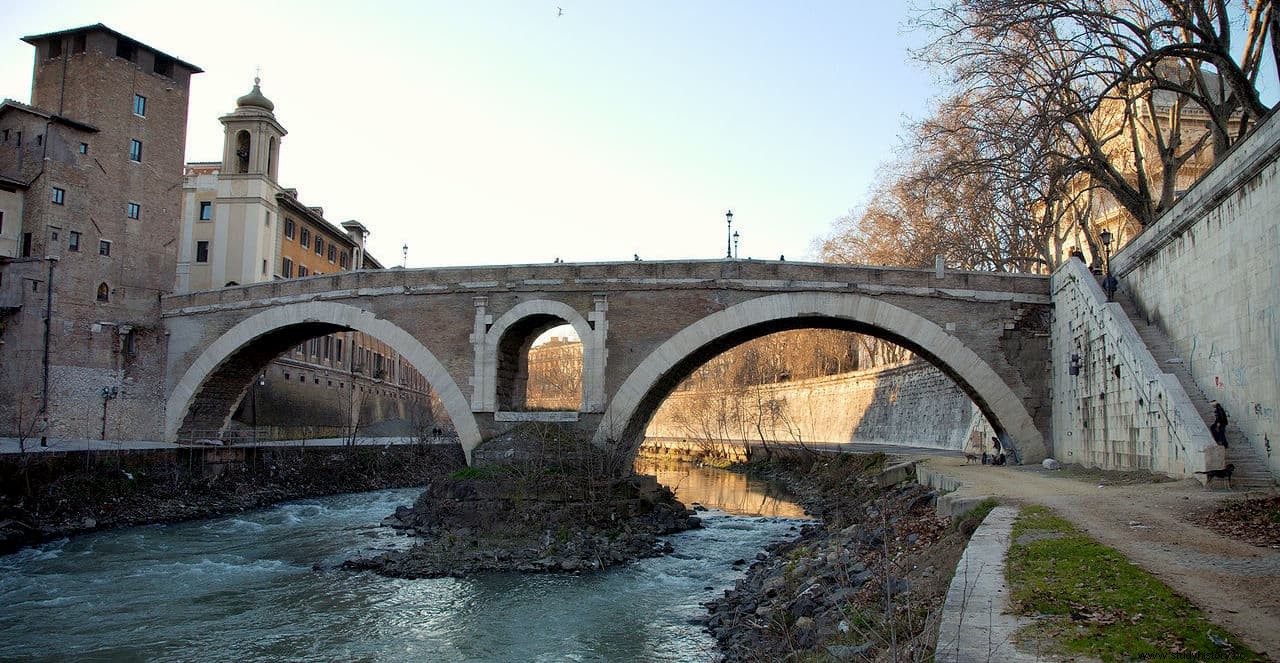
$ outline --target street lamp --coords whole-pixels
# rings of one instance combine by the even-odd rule
[[[1105,258],[1104,269],[1105,274],[1102,285],[1107,297],[1107,301],[1111,301],[1116,287],[1116,282],[1110,270],[1110,247],[1113,237],[1112,233],[1105,229],[1100,232],[1099,237],[1103,245]]]
[[[734,231],[733,236],[733,256],[735,260],[738,258],[739,252],[738,253],[739,238],[740,236],[738,231]]]
[[[407,268],[407,257],[408,247],[406,242],[402,247],[402,268]]]
[[[725,216],[727,221],[727,232],[726,255],[726,259],[730,259],[733,257],[732,250],[732,229],[733,213],[731,209],[726,212]]]

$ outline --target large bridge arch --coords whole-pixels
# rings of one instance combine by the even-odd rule
[[[874,335],[898,343],[927,359],[954,380],[969,395],[997,429],[1003,440],[1016,449],[1024,461],[1036,462],[1048,455],[1045,439],[1022,400],[985,360],[960,340],[921,315],[876,298],[850,293],[817,293],[809,292],[771,295],[749,300],[709,315],[682,329],[650,353],[625,379],[614,394],[593,439],[597,445],[620,444],[633,454],[643,439],[644,430],[655,411],[680,380],[711,357],[742,342],[777,331],[810,327],[840,328]]]
[[[177,441],[183,429],[222,430],[232,415],[232,410],[260,366],[299,342],[299,338],[344,330],[363,332],[389,345],[420,372],[440,398],[458,434],[467,459],[480,441],[480,432],[467,400],[440,360],[412,335],[393,323],[363,309],[335,302],[304,302],[268,308],[236,324],[211,343],[179,378],[166,399],[165,424],[166,441]]]

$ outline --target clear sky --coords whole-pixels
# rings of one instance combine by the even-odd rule
[[[560,0],[413,2],[272,1],[207,3],[66,1],[10,4],[0,31],[0,96],[28,101],[33,54],[20,36],[100,22],[206,70],[193,78],[186,160],[218,160],[223,135],[218,121],[251,86],[255,67],[261,67],[262,87],[289,133],[281,147],[280,181],[335,222],[356,218],[371,228],[371,249],[386,265],[400,264],[400,247],[409,244],[408,266],[619,260],[724,257],[726,208],[733,208],[742,257],[799,259],[810,255],[812,240],[865,197],[877,166],[891,157],[904,116],[922,116],[933,90],[927,73],[906,60],[902,3],[721,1],[591,2]]]

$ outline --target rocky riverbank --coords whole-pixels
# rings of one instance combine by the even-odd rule
[[[254,508],[298,498],[426,484],[465,465],[460,446],[395,445],[391,446],[185,449],[153,451],[34,453],[0,456],[0,555],[20,547],[75,534],[116,527],[195,519]]]
[[[672,552],[671,545],[657,537],[699,526],[699,520],[667,489],[648,476],[611,477],[587,474],[580,469],[559,468],[532,472],[519,466],[465,470],[433,482],[411,507],[401,507],[383,523],[421,538],[411,549],[348,561],[347,568],[368,569],[388,576],[412,578],[458,576],[491,571],[547,572],[596,570],[641,558]]]
[[[817,456],[805,454],[742,467],[745,471],[766,473],[787,483],[809,512],[821,520],[802,528],[799,539],[775,544],[757,555],[743,580],[708,606],[707,628],[715,636],[728,661],[827,660],[930,660],[936,641],[938,615],[957,562],[976,522],[953,523],[934,514],[935,493],[913,482],[881,489],[874,480],[885,459],[881,456]]]

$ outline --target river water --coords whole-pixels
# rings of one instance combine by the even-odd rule
[[[714,641],[693,621],[704,614],[701,604],[732,585],[742,572],[733,560],[750,559],[769,542],[794,535],[802,512],[771,488],[725,471],[684,468],[654,472],[686,502],[706,505],[704,528],[670,536],[676,553],[584,576],[499,574],[462,579],[399,580],[336,568],[342,561],[362,553],[407,545],[410,541],[378,523],[398,505],[411,503],[419,489],[388,490],[304,500],[211,520],[115,530],[54,542],[0,558],[0,660],[155,661],[706,661],[715,659]]]

